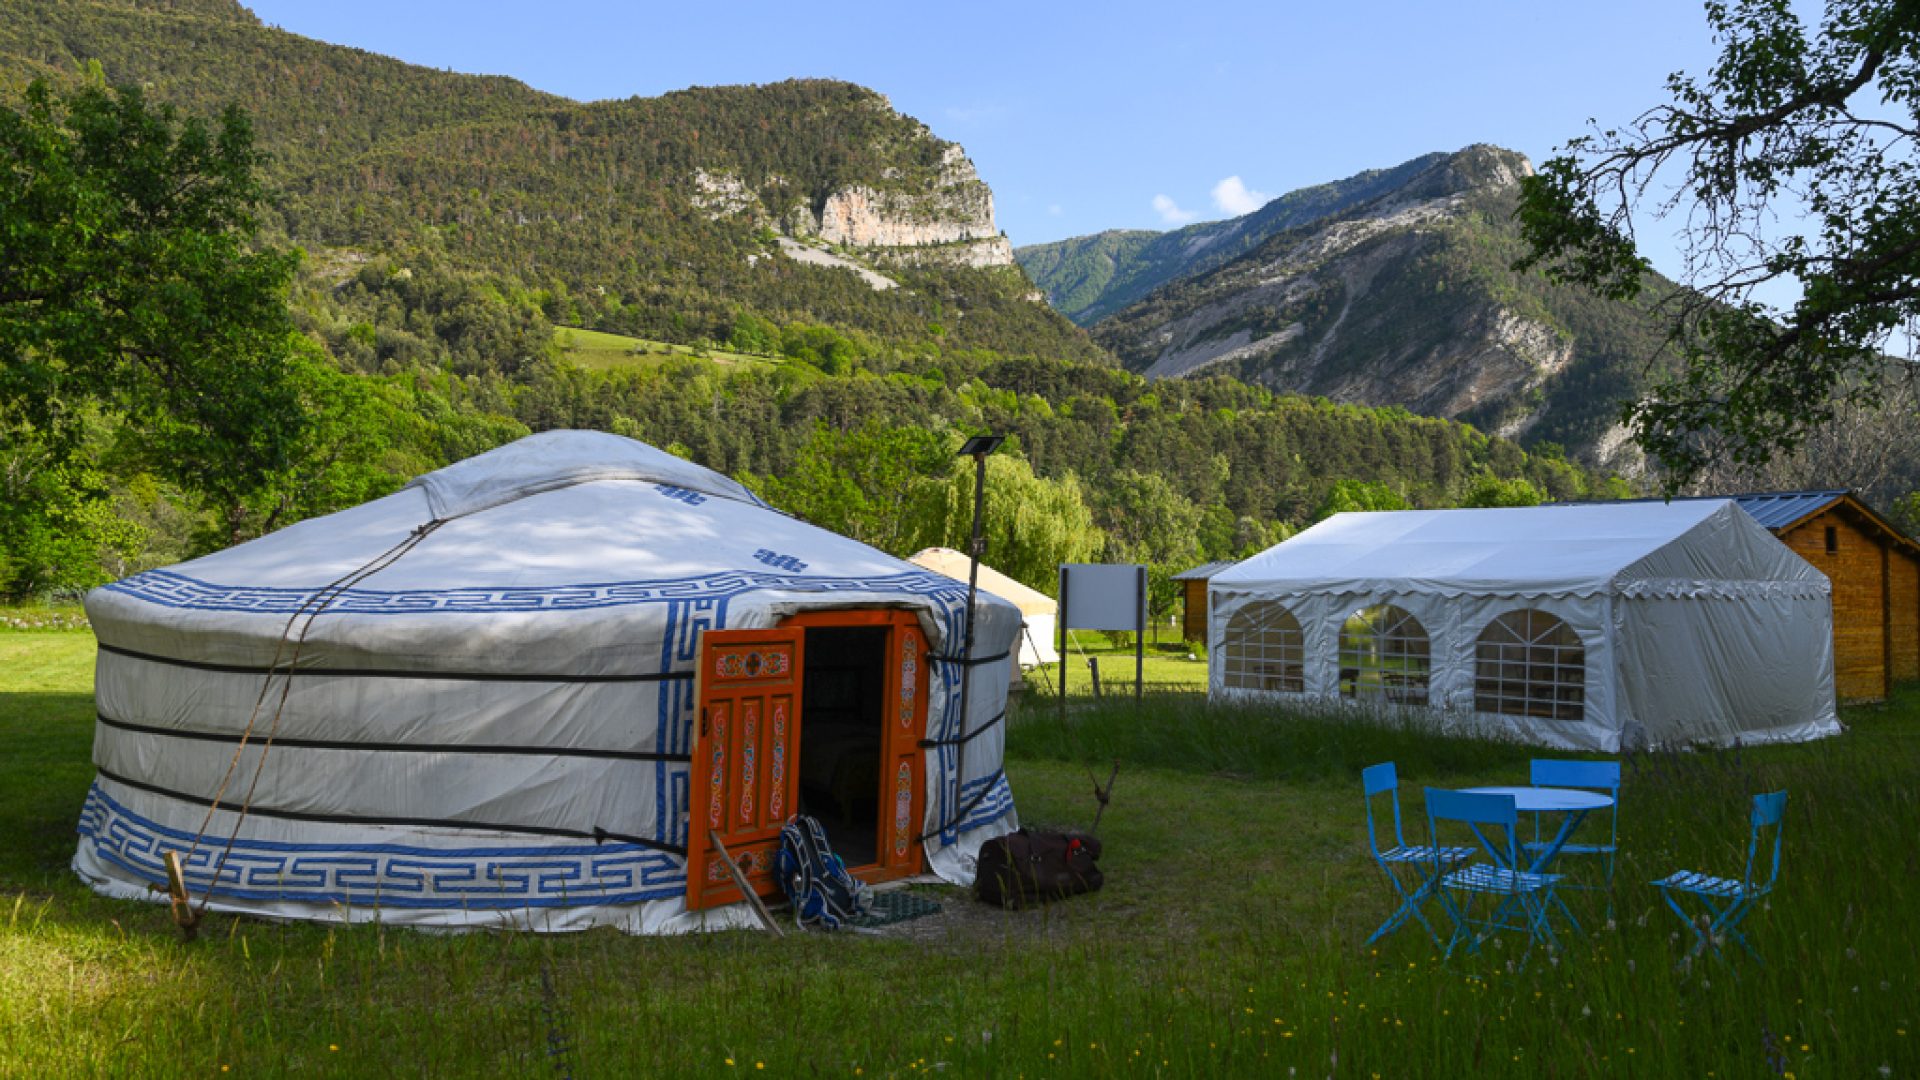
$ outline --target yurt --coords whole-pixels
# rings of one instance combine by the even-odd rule
[[[1429,711],[1436,723],[1563,749],[1611,752],[1638,746],[1799,741],[1837,732],[1829,580],[1728,500],[1338,514],[1210,579],[1210,691],[1214,696],[1321,700]]]
[[[732,480],[630,439],[599,433],[549,431],[420,477],[395,494],[167,569],[143,573],[93,591],[86,606],[98,639],[96,778],[82,809],[74,870],[101,893],[124,898],[164,897],[166,854],[178,853],[192,899],[216,910],[272,916],[453,927],[504,925],[559,931],[606,925],[648,934],[746,923],[748,909],[718,853],[723,844],[758,893],[777,894],[770,870],[780,825],[798,810],[820,817],[836,850],[870,882],[931,873],[966,884],[979,842],[1016,826],[1011,794],[1001,765],[1009,654],[1020,626],[1017,608],[986,593],[976,602],[976,657],[966,716],[960,716],[966,586],[774,511]]]
[[[1057,602],[1052,598],[982,563],[978,568],[977,587],[1015,605],[1020,610],[1023,625],[1017,652],[1018,663],[1022,669],[1055,662],[1060,658],[1055,645]],[[929,547],[918,552],[908,559],[916,565],[965,583],[969,577],[971,560],[965,553],[946,547]]]

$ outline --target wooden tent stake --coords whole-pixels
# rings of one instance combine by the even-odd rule
[[[1098,803],[1098,807],[1092,826],[1089,830],[1089,834],[1097,834],[1101,819],[1109,802],[1114,785],[1116,781],[1119,767],[1119,760],[1115,758],[1108,782],[1104,789],[1096,784],[1093,793]]]
[[[195,938],[200,917],[193,909],[184,880],[184,875],[179,852],[170,850],[164,853],[164,862],[167,873],[171,912],[174,920],[181,930],[185,940],[191,941]]]
[[[748,901],[765,928],[776,937],[785,936],[743,873],[730,855],[716,830],[709,825],[707,833],[719,857]]]

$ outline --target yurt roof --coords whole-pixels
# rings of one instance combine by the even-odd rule
[[[768,623],[796,608],[902,602],[937,611],[954,605],[951,581],[863,544],[779,513],[721,474],[624,437],[594,432],[555,431],[538,434],[423,476],[390,496],[295,525],[211,555],[107,585],[89,597],[89,613],[108,638],[129,649],[246,664],[275,647],[292,616],[324,599],[325,617],[316,625],[302,660],[319,652],[346,666],[372,666],[377,656],[406,653],[419,668],[494,668],[593,673],[633,664],[628,642],[597,624],[683,618],[696,624],[750,606]],[[549,627],[528,637],[529,619]]]
[[[1051,615],[1057,613],[1057,604],[1054,599],[982,563],[979,568],[977,583],[980,589],[1015,604],[1025,615]],[[922,550],[910,557],[909,562],[965,583],[969,575],[969,557],[961,552],[947,547],[931,547]]]
[[[1488,595],[1589,595],[1619,590],[1634,582],[1644,591],[1672,594],[1727,591],[1729,582],[1796,582],[1808,588],[1825,588],[1826,579],[1728,500],[1693,500],[1668,503],[1635,502],[1534,507],[1340,513],[1212,578],[1213,588],[1241,592],[1421,592]]]

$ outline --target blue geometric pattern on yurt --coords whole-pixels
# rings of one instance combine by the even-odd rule
[[[779,553],[763,548],[755,551],[753,557],[758,561],[775,568],[795,573],[803,572],[808,568],[808,564],[794,556]]]
[[[724,571],[712,574],[670,579],[526,587],[393,590],[349,589],[335,592],[325,612],[379,615],[413,615],[429,613],[477,613],[578,610],[701,599],[723,600],[759,590],[787,590],[810,593],[903,591],[932,597],[949,591],[954,581],[924,571],[871,578],[810,577],[747,571]],[[151,570],[103,587],[159,606],[180,609],[295,614],[322,598],[323,589],[215,585],[166,570]]]
[[[963,785],[963,803],[979,794],[983,787],[991,783],[991,791],[975,806],[970,810],[965,820],[956,826],[956,832],[968,832],[999,820],[1013,810],[1013,800],[1010,786],[1003,771]]]
[[[217,893],[233,898],[375,907],[499,909],[636,902],[677,897],[685,891],[683,867],[679,858],[623,842],[474,847],[439,849],[397,844],[303,844],[236,839],[221,871]],[[76,831],[93,844],[96,855],[156,884],[165,883],[164,851],[190,849],[194,835],[145,819],[106,795],[96,783],[89,792]],[[219,862],[224,842],[201,844],[184,866],[188,885],[204,890]]]
[[[707,501],[708,496],[683,488],[663,483],[654,485],[655,491],[670,499],[682,502],[690,506],[698,506]]]

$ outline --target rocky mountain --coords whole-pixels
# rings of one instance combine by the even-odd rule
[[[1036,283],[1046,291],[1052,305],[1080,325],[1088,326],[1118,311],[1170,281],[1199,274],[1237,258],[1275,234],[1324,219],[1408,185],[1448,155],[1433,153],[1390,169],[1370,170],[1342,180],[1303,189],[1276,198],[1252,213],[1234,219],[1198,223],[1168,232],[1117,230],[1018,249],[1016,257]]]
[[[1592,462],[1630,468],[1616,420],[1619,405],[1641,381],[1647,358],[1661,356],[1660,328],[1642,307],[1609,302],[1509,269],[1523,249],[1510,215],[1530,163],[1516,152],[1476,145],[1456,153],[1427,155],[1399,166],[1283,197],[1245,218],[1193,227],[1140,242],[1135,234],[1104,234],[1017,253],[1046,287],[1087,290],[1089,259],[1070,277],[1061,253],[1100,254],[1114,265],[1107,282],[1075,315],[1082,320],[1158,276],[1158,288],[1093,323],[1094,336],[1132,370],[1157,378],[1223,373],[1278,389],[1468,421],[1490,432],[1532,443],[1551,441]],[[1236,249],[1230,258],[1208,252]]]
[[[135,85],[190,114],[209,116],[232,100],[249,110],[277,186],[273,226],[314,254],[311,264],[338,279],[376,260],[433,264],[486,277],[499,293],[550,297],[553,320],[678,342],[726,341],[743,317],[773,325],[821,324],[881,341],[924,341],[930,336],[1003,352],[1099,357],[1088,338],[1040,301],[995,223],[992,194],[960,147],[893,109],[885,97],[853,84],[808,79],[765,86],[696,88],[657,97],[582,103],[542,93],[510,79],[438,71],[281,32],[230,0],[9,0],[0,28],[0,95],[16,93],[28,77],[77,80],[93,65],[110,82]]]

